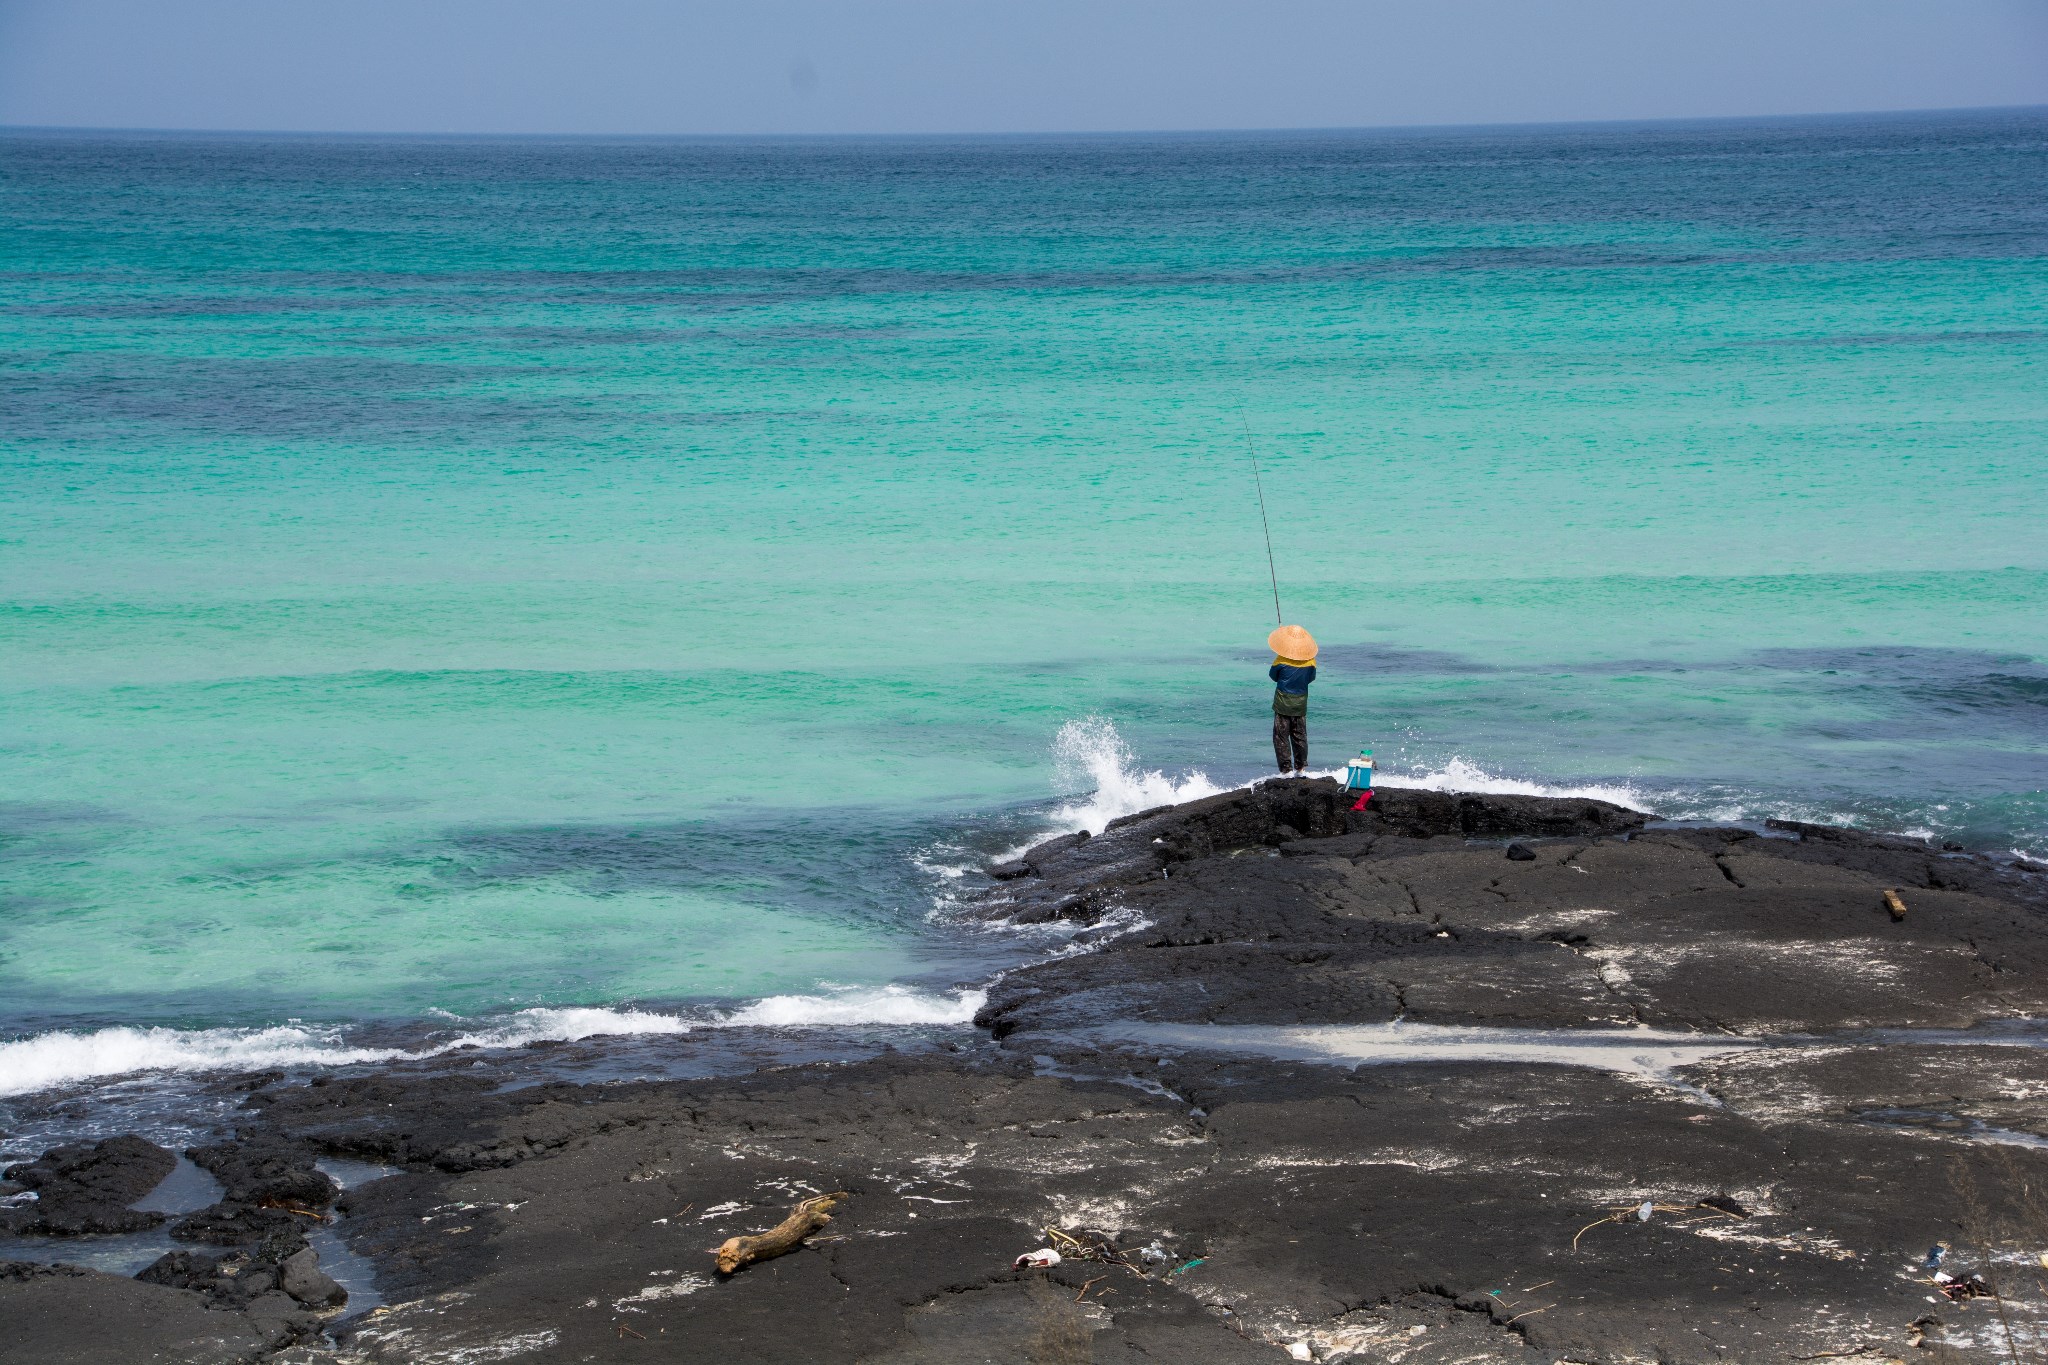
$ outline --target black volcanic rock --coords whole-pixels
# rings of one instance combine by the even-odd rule
[[[300,1220],[287,1210],[229,1200],[220,1202],[186,1215],[171,1226],[168,1235],[178,1240],[221,1246],[250,1246],[274,1238],[303,1242]]]
[[[1837,1115],[1722,1108],[1698,1092],[1590,1070],[1485,1063],[1346,1068],[1181,1053],[1166,1067],[1140,1047],[1029,1058],[997,1050],[774,1072],[738,1080],[607,1087],[532,1087],[486,1123],[509,1140],[547,1139],[520,1164],[381,1181],[346,1199],[357,1247],[391,1269],[392,1309],[345,1330],[348,1359],[394,1363],[548,1338],[539,1360],[610,1359],[621,1321],[675,1358],[774,1362],[799,1331],[815,1359],[857,1361],[1028,1360],[1045,1340],[1070,1341],[1075,1359],[1284,1360],[1280,1345],[1413,1347],[1403,1361],[1788,1360],[1876,1344],[1903,1352],[1916,1319],[1970,1322],[1948,1307],[1932,1313],[1907,1265],[1934,1241],[1964,1241],[1952,1181],[1960,1171],[1986,1191],[2009,1189],[2008,1157],[2036,1176],[2048,1170],[2042,1152],[1938,1140]],[[710,1274],[709,1246],[767,1226],[812,1188],[850,1190],[826,1240],[722,1282]],[[1171,1278],[1072,1260],[1051,1272],[1012,1272],[1013,1257],[1045,1241],[1045,1225],[1097,1231],[1128,1252],[1159,1245]],[[429,1111],[439,1102],[433,1077],[418,1078],[359,1114]],[[2033,1054],[2009,1047],[2008,1088],[2033,1080]],[[1075,1306],[1082,1287],[1103,1275],[1104,1309]],[[1963,1059],[1991,1087],[1999,1060]],[[1647,1222],[1616,1216],[1646,1200],[1660,1210]]]
[[[1372,819],[1340,809],[1334,782],[1280,782],[1137,818],[1092,842],[1088,862],[1070,852],[1046,861],[1042,893],[1029,881],[1007,883],[989,895],[990,914],[1051,894],[1071,919],[1139,924],[1091,952],[1014,970],[993,988],[977,1022],[999,1034],[1077,1027],[1091,1019],[1294,1024],[1392,1021],[1568,1027],[1627,1024],[1754,1033],[1871,1026],[1966,1026],[1980,1019],[2048,1013],[2048,947],[2041,890],[2021,874],[1903,840],[1829,830],[1825,839],[1761,838],[1741,829],[1645,829],[1637,815],[1598,803],[1400,792]],[[1884,912],[1883,892],[1902,886],[1916,909],[1901,923]],[[1514,833],[1531,858],[1504,862],[1492,837]],[[1157,866],[1133,877],[1140,837]],[[1278,828],[1304,829],[1304,837],[1272,846]]]
[[[151,1192],[177,1164],[173,1153],[137,1137],[124,1135],[95,1143],[70,1144],[50,1150],[32,1162],[16,1164],[1,1172],[11,1184],[36,1192],[37,1198],[25,1206],[0,1210],[0,1230],[17,1234],[65,1236],[141,1231],[163,1222],[163,1214],[137,1212],[126,1207]]]
[[[316,1153],[304,1147],[274,1143],[237,1142],[191,1148],[185,1154],[197,1165],[217,1178],[229,1200],[259,1205],[288,1205],[318,1212],[330,1206],[339,1190],[333,1181],[315,1167]]]
[[[1622,833],[1643,826],[1647,816],[1595,800],[1452,794],[1396,788],[1379,791],[1364,813],[1350,810],[1356,798],[1330,779],[1278,779],[1190,803],[1143,812],[1115,820],[1098,837],[1080,833],[1048,840],[998,869],[1003,891],[983,904],[984,914],[1024,921],[1099,917],[1114,889],[1159,879],[1179,864],[1245,850],[1350,836],[1361,850],[1383,839],[1418,841],[1510,836],[1569,837]]]
[[[1465,1362],[2003,1361],[1990,1307],[1949,1302],[1919,1264],[1937,1242],[1961,1270],[2011,1265],[2048,1178],[2043,1055],[2024,1030],[1895,1041],[1870,1026],[1967,1027],[2048,1012],[2048,887],[2026,867],[1848,831],[1664,828],[1602,803],[1384,790],[1363,813],[1328,781],[1277,781],[1039,845],[990,881],[981,914],[1082,921],[1094,948],[1013,970],[992,986],[981,1021],[998,1037],[951,1052],[769,1070],[741,1078],[579,1086],[550,1080],[504,1053],[480,1076],[469,1058],[254,1091],[232,1141],[203,1150],[235,1200],[298,1189],[311,1152],[370,1157],[405,1169],[340,1196],[338,1232],[377,1265],[387,1309],[336,1325],[338,1349],[308,1344],[324,1277],[277,1233],[222,1258],[174,1252],[126,1290],[93,1276],[0,1278],[0,1315],[43,1314],[100,1342],[101,1359],[173,1358],[192,1304],[296,1365],[411,1365],[422,1360],[715,1360],[731,1365],[805,1358],[879,1365],[1132,1360]],[[1700,1059],[1674,1075],[1624,1046],[1568,1065],[1466,1060],[1381,1065],[1317,1064],[1236,1050],[1206,1025],[1284,1026],[1351,1038],[1391,1021],[1625,1034],[1638,1023],[1686,1033]],[[766,1229],[808,1192],[849,1191],[826,1236],[723,1280],[708,1251],[726,1236]],[[1047,1272],[1010,1269],[1051,1227],[1108,1247],[1148,1273],[1075,1257]],[[2048,1317],[2048,1299],[2014,1279],[2003,1306],[2022,1324]],[[177,1298],[156,1323],[131,1313],[140,1288]],[[1884,889],[1905,895],[1904,922],[1884,910]],[[88,1316],[103,1301],[118,1335]]]

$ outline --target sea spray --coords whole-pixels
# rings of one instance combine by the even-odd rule
[[[1197,769],[1175,779],[1158,770],[1140,770],[1134,753],[1109,718],[1093,715],[1063,724],[1053,742],[1056,781],[1063,791],[1085,791],[1085,795],[1061,805],[1051,813],[1059,832],[1100,833],[1112,820],[1148,809],[1200,799],[1224,791]]]
[[[1198,768],[1176,778],[1156,769],[1142,769],[1137,756],[1110,718],[1093,715],[1063,724],[1053,742],[1055,780],[1063,790],[1086,790],[1086,795],[1063,803],[1051,813],[1057,832],[1101,832],[1112,821],[1128,814],[1247,788],[1272,776],[1267,773],[1230,787],[1219,786]],[[1549,784],[1491,773],[1467,758],[1453,756],[1440,765],[1403,773],[1380,769],[1380,785],[1447,792],[1590,798],[1648,812],[1654,795],[1622,783]],[[1343,781],[1343,767],[1310,774]]]

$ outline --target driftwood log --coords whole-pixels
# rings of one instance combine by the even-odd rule
[[[754,1261],[775,1257],[795,1249],[808,1237],[830,1222],[830,1211],[849,1194],[844,1190],[811,1197],[799,1202],[782,1222],[765,1233],[729,1238],[716,1249],[716,1267],[721,1274],[730,1275]]]
[[[1905,920],[1907,913],[1907,906],[1897,890],[1888,889],[1883,892],[1884,900],[1891,917],[1895,922]]]

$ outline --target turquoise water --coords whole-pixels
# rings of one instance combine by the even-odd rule
[[[957,991],[1031,945],[949,923],[957,871],[1040,830],[1259,775],[1269,765],[1262,641],[1273,612],[1243,430],[1261,454],[1284,607],[1325,645],[1311,725],[1318,767],[1365,743],[1414,780],[1614,791],[1668,815],[1844,819],[2048,855],[2048,112],[1430,133],[707,143],[0,135],[0,1038],[117,1026],[242,1027],[810,997],[811,1018],[959,1014]]]

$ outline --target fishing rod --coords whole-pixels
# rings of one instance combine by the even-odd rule
[[[1240,416],[1255,482],[1255,486],[1269,564],[1269,571],[1276,616],[1276,624],[1284,624],[1277,584],[1277,571],[1275,567],[1270,533],[1255,447],[1246,415],[1240,407]]]

